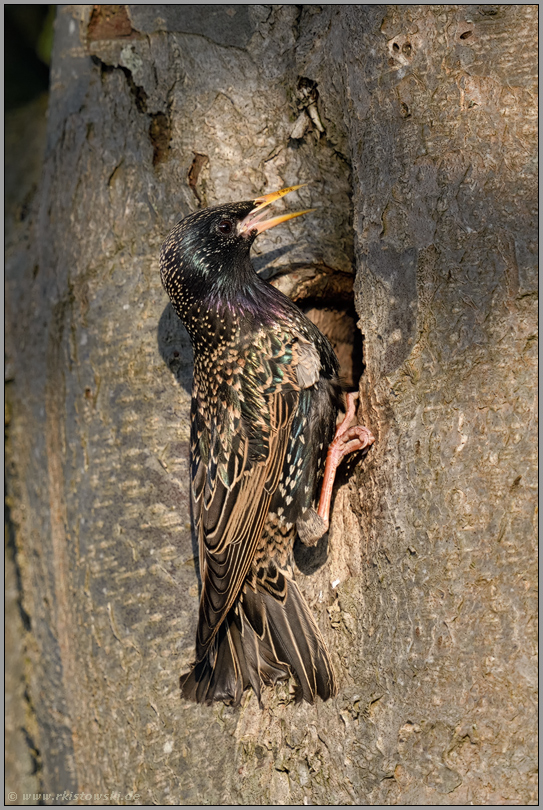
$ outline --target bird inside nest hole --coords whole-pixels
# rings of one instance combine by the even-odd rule
[[[353,287],[354,276],[344,272],[339,272],[320,264],[303,266],[284,267],[278,270],[273,268],[266,269],[265,256],[258,273],[291,299],[297,306],[318,328],[329,340],[340,363],[340,377],[347,390],[357,389],[359,380],[365,369],[363,357],[363,336],[357,325],[358,315],[355,309]]]
[[[353,304],[342,303],[335,305],[322,300],[309,300],[299,301],[298,306],[329,340],[333,347],[340,364],[340,377],[348,390],[355,390],[358,386],[358,382],[364,370],[363,357],[363,337],[357,326],[358,317]]]

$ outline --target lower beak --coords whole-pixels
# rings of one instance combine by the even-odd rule
[[[255,207],[240,223],[238,232],[242,235],[247,235],[256,231],[256,236],[264,231],[289,220],[314,210],[315,209],[307,209],[277,216],[267,220],[262,219],[267,214],[262,209],[289,193],[303,187],[305,184],[284,188],[260,197],[255,200]]]

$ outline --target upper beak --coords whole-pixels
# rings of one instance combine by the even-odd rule
[[[268,229],[294,218],[314,210],[315,209],[307,209],[277,216],[267,220],[262,220],[266,213],[261,210],[287,194],[300,188],[308,184],[303,184],[285,188],[262,196],[255,200],[255,208],[240,222],[239,229],[239,233],[247,235],[256,231],[257,235]]]

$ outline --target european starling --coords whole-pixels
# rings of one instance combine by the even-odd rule
[[[251,245],[259,233],[306,211],[291,213],[264,221],[262,209],[299,185],[248,201],[222,205],[198,211],[179,222],[163,243],[160,260],[162,282],[190,336],[194,352],[194,373],[191,416],[191,503],[194,530],[198,538],[202,586],[196,644],[196,659],[190,671],[181,677],[182,696],[205,704],[217,699],[238,706],[244,691],[251,685],[260,702],[261,686],[294,677],[297,698],[313,703],[317,694],[325,701],[337,692],[334,673],[324,640],[292,576],[291,557],[296,533],[306,545],[314,545],[327,529],[334,472],[344,454],[370,446],[374,439],[365,427],[347,427],[354,414],[354,395],[348,395],[348,408],[344,405],[338,361],[328,340],[287,297],[257,276],[249,257]],[[339,409],[348,414],[336,432]]]

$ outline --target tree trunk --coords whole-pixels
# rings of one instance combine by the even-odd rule
[[[28,680],[41,758],[41,788],[49,803],[114,804],[536,804],[535,542],[536,104],[536,5],[350,5],[71,5],[58,7],[46,149],[41,184],[20,238],[8,242],[8,359],[10,366],[9,488],[27,628],[25,638]],[[337,345],[347,377],[361,375],[360,421],[376,433],[376,445],[338,486],[329,538],[313,552],[295,549],[301,585],[331,651],[340,685],[338,698],[312,706],[289,703],[287,687],[266,693],[263,711],[249,692],[240,708],[195,706],[179,699],[178,678],[192,660],[199,593],[188,503],[188,451],[191,357],[186,334],[168,304],[157,273],[160,243],[177,220],[199,206],[252,198],[263,191],[308,181],[298,196],[316,212],[263,235],[255,246],[255,265],[310,312]]]

